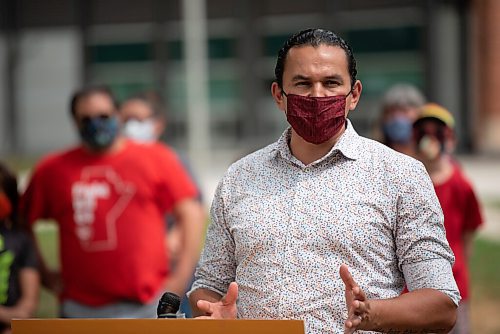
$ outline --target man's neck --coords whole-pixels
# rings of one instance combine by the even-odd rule
[[[318,145],[310,143],[306,141],[302,138],[292,129],[290,142],[289,144],[292,155],[300,161],[305,165],[308,165],[313,162],[325,156],[334,146],[345,131],[345,127],[343,127],[342,130],[333,137],[327,141],[323,143]]]
[[[120,136],[118,136],[110,146],[102,150],[96,150],[87,146],[88,145],[82,144],[85,151],[86,151],[91,154],[98,155],[100,155],[113,154],[118,152],[123,148],[125,141],[124,137]]]

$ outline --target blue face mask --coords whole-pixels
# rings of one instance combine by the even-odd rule
[[[116,117],[109,117],[105,118],[101,117],[95,117],[89,118],[83,120],[79,131],[81,139],[91,148],[98,151],[103,150],[111,146],[115,139],[118,132],[118,121]]]
[[[390,143],[404,144],[408,144],[411,140],[412,134],[412,122],[406,118],[399,117],[391,120],[383,124],[382,128],[384,135]]]

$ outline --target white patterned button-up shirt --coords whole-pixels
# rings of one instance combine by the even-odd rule
[[[191,291],[202,287],[224,295],[230,282],[235,281],[239,284],[238,317],[260,319],[304,319],[307,333],[343,333],[343,325],[347,315],[343,283],[339,275],[339,268],[342,263],[347,264],[353,277],[370,299],[390,298],[398,296],[406,285],[410,291],[421,288],[433,288],[445,292],[457,305],[460,298],[451,270],[454,258],[446,240],[442,212],[429,177],[421,163],[369,139],[359,136],[348,121],[346,130],[332,150],[322,158],[308,165],[302,163],[292,155],[289,148],[290,129],[286,130],[277,142],[243,158],[231,166],[219,184],[212,205],[212,221],[209,227],[205,247],[196,272],[196,279]]]

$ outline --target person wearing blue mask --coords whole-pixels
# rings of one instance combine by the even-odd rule
[[[174,152],[164,145],[145,145],[127,139],[121,135],[121,121],[119,117],[117,104],[110,90],[105,87],[89,87],[76,92],[71,99],[70,112],[81,141],[79,145],[45,157],[35,168],[28,186],[22,198],[21,212],[30,226],[42,219],[52,219],[59,227],[61,271],[49,270],[42,258],[41,265],[42,282],[50,290],[59,295],[61,302],[61,316],[72,318],[156,318],[157,300],[166,289],[179,295],[184,292],[198,258],[205,217],[202,206],[197,200],[198,191]],[[169,269],[169,255],[165,244],[166,236],[164,218],[166,213],[172,213],[176,218],[182,238],[182,251],[175,272]]]
[[[381,142],[397,151],[411,156],[415,156],[414,146],[412,142],[412,126],[419,113],[419,108],[426,102],[425,98],[418,88],[409,84],[400,83],[389,88],[384,95],[382,99],[381,132]]]

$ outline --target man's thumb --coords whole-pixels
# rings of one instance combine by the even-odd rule
[[[236,282],[231,282],[228,288],[228,290],[222,301],[226,305],[232,304],[236,303],[236,301],[238,297],[238,286]]]

